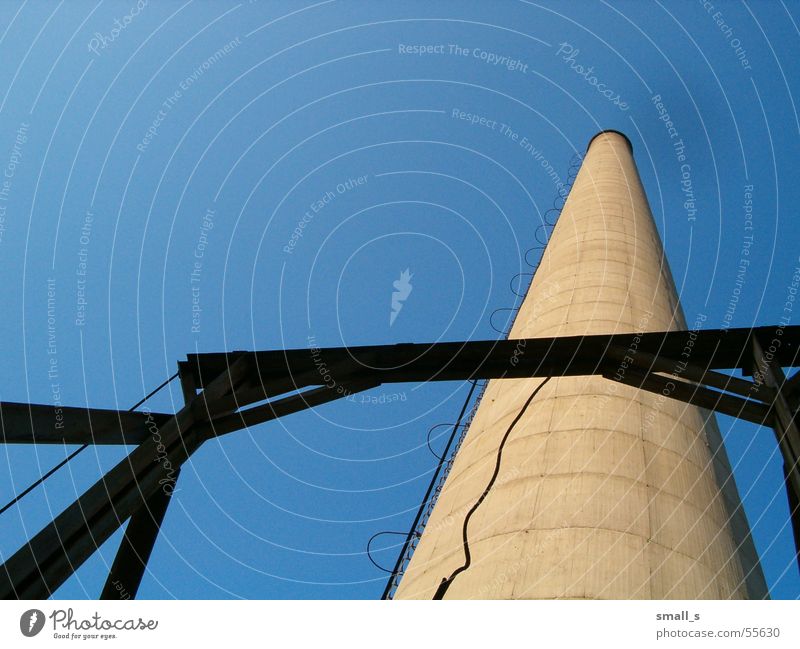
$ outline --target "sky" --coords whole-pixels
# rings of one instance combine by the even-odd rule
[[[126,409],[171,375],[187,353],[497,338],[488,318],[495,309],[516,304],[508,283],[527,268],[523,258],[574,157],[600,129],[618,129],[628,135],[689,323],[702,316],[708,329],[799,322],[800,314],[783,311],[798,260],[800,184],[794,171],[800,150],[799,2],[715,2],[341,1],[4,1],[0,3],[0,305],[0,400]],[[379,598],[386,578],[365,555],[366,541],[379,530],[407,531],[437,462],[425,445],[429,427],[456,418],[469,385],[441,382],[433,385],[394,384],[205,443],[184,468],[138,595],[143,598]],[[772,597],[800,598],[780,460],[772,430],[718,417]],[[132,449],[91,447],[0,518],[0,556],[6,558]],[[0,499],[3,504],[75,448],[1,446]],[[55,593],[58,598],[97,598],[121,537],[120,530]],[[147,403],[153,411],[175,412],[183,402],[175,382]],[[383,536],[375,543],[374,560],[392,567],[399,537]],[[739,272],[744,246],[752,263]]]

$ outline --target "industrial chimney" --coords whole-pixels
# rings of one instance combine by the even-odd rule
[[[395,594],[395,599],[468,598],[491,599],[690,599],[767,598],[768,593],[715,419],[710,413],[687,404],[597,376],[542,379],[491,380],[417,547]],[[616,131],[603,131],[593,138],[510,335],[513,339],[688,329],[627,138]],[[502,452],[499,471],[490,490],[481,500]],[[463,520],[472,509],[464,542]],[[703,317],[692,318],[692,329],[701,327]],[[464,570],[466,551],[471,559]]]

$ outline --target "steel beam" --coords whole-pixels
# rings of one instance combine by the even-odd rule
[[[776,340],[753,334],[752,345],[754,364],[753,376],[755,381],[764,383],[775,391],[773,427],[784,462],[784,472],[794,539],[800,538],[800,513],[796,504],[800,501],[800,430],[797,424],[798,399],[789,393],[786,378],[782,369],[775,359],[772,350]],[[800,566],[800,545],[796,545],[796,558]],[[764,347],[768,348],[769,354],[764,353]]]
[[[55,407],[5,404],[1,413],[6,442],[141,443],[137,448],[0,567],[0,598],[43,598],[51,594],[90,554],[131,516],[131,521],[104,590],[104,596],[120,597],[119,583],[130,596],[134,596],[159,530],[180,466],[207,438],[273,419],[385,383],[501,378],[594,375],[614,376],[612,370],[634,345],[636,360],[625,374],[627,383],[680,400],[759,423],[773,419],[780,425],[779,444],[795,463],[787,462],[787,481],[792,487],[795,504],[800,490],[797,461],[799,439],[794,415],[798,407],[791,396],[780,391],[786,380],[774,368],[796,365],[800,342],[800,327],[768,328],[687,331],[451,343],[410,344],[341,348],[189,355],[179,366],[187,403],[176,415],[147,415],[63,407],[64,429],[54,427]],[[779,335],[781,341],[767,369],[766,388],[711,371],[717,369],[752,370],[753,341]],[[755,399],[745,399],[702,387],[701,383],[746,396],[752,391]],[[674,369],[685,358],[688,349],[693,364]],[[657,371],[682,375],[668,378],[652,372]],[[243,411],[241,407],[272,399]],[[291,391],[300,391],[290,396],[273,398]]]
[[[274,419],[377,386],[373,379],[314,389],[233,414],[227,414],[229,402],[223,392],[231,393],[241,387],[248,360],[241,358],[230,369],[235,379],[225,372],[171,419],[158,434],[159,439],[148,439],[5,563],[0,571],[0,598],[40,599],[49,596],[104,541],[130,516],[131,520],[101,595],[102,599],[117,599],[135,596],[163,519],[181,464],[209,437]],[[169,470],[164,465],[164,459],[169,460]],[[208,419],[198,418],[204,413]]]
[[[787,379],[786,386],[788,393],[796,397],[800,396],[800,371],[797,371],[794,375]]]
[[[99,599],[107,600],[135,599],[161,527],[181,469],[176,469],[172,488],[160,489],[145,499],[141,507],[132,513]],[[194,401],[197,394],[194,378],[190,375],[180,375],[180,382],[185,406]]]
[[[752,422],[761,425],[769,421],[770,407],[753,400],[748,400],[718,392],[675,378],[668,378],[656,374],[643,372],[635,368],[629,368],[621,378],[620,382],[670,398]],[[613,370],[609,370],[605,375],[609,380],[614,380]]]
[[[162,413],[151,413],[151,422],[146,413],[112,410],[5,402],[0,404],[0,427],[2,434],[1,443],[69,444],[120,444],[137,445],[148,437],[148,424],[163,425],[173,415]]]
[[[750,340],[753,332],[761,336],[774,336],[777,326],[752,329],[703,330],[695,332],[677,331],[637,334],[633,333],[494,341],[452,342],[270,351],[191,354],[181,366],[183,371],[194,373],[201,387],[204,376],[213,376],[235,359],[246,358],[249,366],[249,383],[260,386],[266,396],[323,383],[322,377],[338,383],[371,378],[381,383],[462,380],[482,378],[512,378],[591,375],[601,373],[601,369],[614,356],[609,350],[628,349],[635,342],[638,351],[675,363],[680,362],[686,350],[690,349],[692,364],[707,369],[742,369],[749,372],[751,360]],[[776,362],[791,367],[800,346],[800,326],[781,328],[782,346],[776,353]]]
[[[380,384],[373,381],[362,381],[338,386],[339,389],[325,386],[304,391],[291,396],[273,400],[265,404],[212,420],[202,427],[209,429],[209,435],[217,436],[247,427],[256,425],[307,409],[363,391],[376,387]]]
[[[657,372],[688,380],[697,384],[715,388],[747,398],[769,403],[774,399],[774,391],[766,386],[715,371],[698,365],[691,359],[691,355],[677,362],[653,354],[636,351],[631,354],[626,350],[613,347],[609,352],[620,362],[619,369],[622,363],[629,364],[645,372]]]
[[[174,490],[159,489],[147,498],[139,509],[133,513],[127,526],[121,543],[100,596],[101,600],[135,599],[170,501]],[[177,469],[174,475],[176,482],[181,469]]]

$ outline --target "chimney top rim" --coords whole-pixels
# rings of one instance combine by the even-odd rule
[[[606,134],[615,134],[623,138],[628,146],[629,150],[633,153],[633,149],[632,144],[628,137],[620,131],[613,129],[606,129],[597,133],[592,137],[587,146],[587,151],[589,150],[593,142],[600,136]]]

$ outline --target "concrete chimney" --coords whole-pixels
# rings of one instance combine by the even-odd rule
[[[444,598],[515,599],[691,599],[766,598],[768,594],[715,418],[699,408],[600,377],[569,377],[547,380],[506,439],[496,483],[469,520],[467,535],[472,564],[451,581]],[[604,131],[593,138],[509,338],[560,336],[688,329],[627,138],[616,131]],[[491,380],[416,550],[395,594],[396,599],[432,599],[442,581],[466,561],[462,530],[465,516],[480,498],[494,471],[502,438],[542,379]],[[692,329],[703,327],[702,316],[690,318]]]

